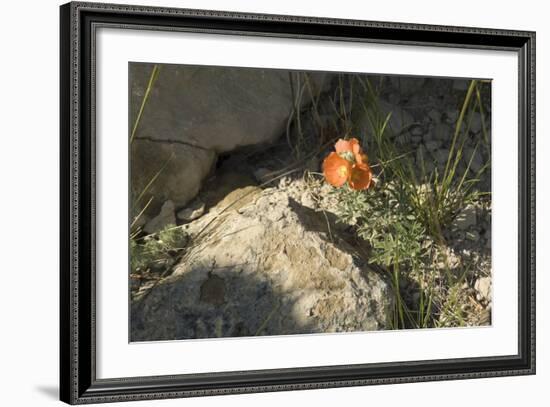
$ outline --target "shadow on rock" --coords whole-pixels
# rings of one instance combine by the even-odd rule
[[[131,318],[131,341],[145,341],[178,339],[274,335],[315,332],[312,322],[293,316],[293,308],[297,299],[292,296],[283,295],[266,279],[260,278],[263,274],[247,265],[236,265],[221,267],[211,264],[188,271],[181,275],[166,279],[141,300],[132,305]]]
[[[331,232],[332,239],[327,237],[327,220],[330,224],[336,221],[331,214],[323,215],[299,204],[283,190],[257,190],[255,196],[246,205],[229,209],[218,220],[189,251],[170,277],[163,280],[131,305],[131,341],[144,341],[223,337],[363,331],[389,329],[394,296],[390,285],[384,277],[371,269],[353,247],[338,237],[337,228]]]

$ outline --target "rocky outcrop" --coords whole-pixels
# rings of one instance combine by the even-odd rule
[[[152,87],[139,122],[132,146],[131,163],[132,186],[138,191],[144,189],[171,156],[170,165],[158,175],[151,192],[155,199],[146,212],[150,216],[155,216],[164,201],[172,200],[177,208],[181,208],[195,196],[219,153],[226,153],[239,147],[272,142],[283,134],[294,103],[288,71],[268,69],[173,65],[163,65]],[[153,67],[153,64],[131,63],[130,68],[130,123],[135,123]],[[311,73],[312,92],[319,92],[325,83],[325,74]],[[310,100],[308,91],[303,93],[302,104]]]
[[[136,298],[131,307],[131,341],[139,341],[218,337],[317,333],[390,329],[389,315],[394,296],[390,285],[383,276],[369,268],[366,262],[340,235],[336,227],[328,228],[334,222],[330,213],[322,214],[302,205],[284,189],[272,188],[262,190],[252,185],[231,192],[206,214],[190,224],[188,230],[194,241],[172,275]]]

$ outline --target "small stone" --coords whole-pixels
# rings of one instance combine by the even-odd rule
[[[198,199],[196,199],[189,205],[181,210],[177,214],[177,218],[183,221],[189,222],[198,218],[204,214],[205,210],[205,206],[204,202],[203,202]]]
[[[170,200],[167,200],[162,206],[160,211],[158,215],[152,219],[145,225],[144,230],[147,234],[155,233],[161,230],[167,226],[176,224],[175,211],[174,203]]]
[[[464,231],[459,230],[454,233],[453,236],[453,240],[458,243],[462,243],[465,239],[465,235]]]
[[[422,126],[418,125],[413,125],[410,130],[411,135],[414,136],[421,136],[424,134],[424,130]]]
[[[466,232],[466,239],[476,242],[478,241],[480,237],[479,233],[475,230],[471,230],[471,231]]]
[[[451,130],[450,126],[444,123],[438,123],[434,128],[434,136],[436,140],[446,141],[450,140],[451,136]]]
[[[441,147],[442,143],[441,142],[437,140],[433,140],[433,141],[426,142],[425,145],[426,149],[431,152],[436,150]]]
[[[477,221],[477,217],[476,210],[475,206],[471,205],[468,205],[458,214],[453,222],[453,227],[460,230],[467,230],[472,226],[476,225]]]
[[[422,244],[422,248],[424,249],[428,249],[432,247],[433,246],[433,242],[431,239],[427,238]],[[426,188],[425,184],[421,185],[421,186],[424,190],[429,189],[427,190],[431,191],[431,186],[429,186]]]
[[[444,251],[440,252],[439,261],[436,266],[440,269],[454,269],[460,265],[461,261],[460,257],[450,248],[445,248]]]
[[[436,123],[440,123],[441,121],[441,113],[438,111],[434,109],[428,113],[428,117],[430,118],[432,122]]]
[[[478,278],[474,286],[479,295],[478,298],[481,297],[480,299],[486,300],[490,300],[491,296],[491,278],[489,277],[480,277],[482,278]]]
[[[287,177],[282,177],[279,182],[279,188],[286,188],[290,183],[291,182],[289,178]]]
[[[444,164],[447,162],[449,154],[449,150],[445,149],[441,149],[434,152],[434,157],[439,164]]]
[[[454,110],[448,110],[446,113],[446,122],[450,124],[454,124],[457,120],[458,116],[458,111],[453,109]]]
[[[475,133],[477,133],[476,134],[480,132],[482,128],[482,118],[480,113],[478,112],[474,112],[471,117],[470,127],[469,128],[470,132]]]

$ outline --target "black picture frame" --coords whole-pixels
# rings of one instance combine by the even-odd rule
[[[517,375],[535,374],[535,32],[520,31],[288,16],[73,2],[60,6],[60,147],[61,151],[60,188],[60,397],[63,402],[75,404],[304,389]],[[519,164],[518,168],[519,230],[518,298],[519,310],[519,353],[514,355],[424,361],[347,365],[217,373],[102,379],[96,379],[95,306],[95,142],[95,71],[94,38],[96,27],[113,26],[136,30],[167,30],[341,41],[351,41],[493,50],[505,50],[517,52],[519,59]]]

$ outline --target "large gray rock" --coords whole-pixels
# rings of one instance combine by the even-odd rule
[[[171,162],[157,177],[151,192],[155,199],[147,209],[146,215],[151,218],[156,216],[163,202],[167,200],[173,201],[177,209],[182,208],[196,195],[216,159],[217,154],[231,151],[239,147],[271,142],[283,134],[294,104],[288,71],[265,69],[171,65],[161,65],[140,118],[131,148],[131,186],[137,193],[145,187],[169,158],[173,155]],[[130,68],[130,123],[133,128],[153,69],[153,64],[131,63]],[[311,73],[311,89],[315,95],[330,81],[322,73]],[[310,91],[305,91],[302,103],[310,101]],[[137,204],[133,216],[143,208]]]
[[[143,196],[139,201],[133,205],[133,216],[137,215],[147,203],[150,197],[155,197],[148,207],[147,213],[150,218],[158,216],[162,203],[171,200],[176,208],[183,206],[197,195],[203,180],[209,173],[216,158],[215,152],[211,150],[191,147],[177,143],[159,142],[137,139],[131,144],[131,158],[130,162],[131,172],[132,199],[134,203],[139,196]]]
[[[131,341],[141,341],[217,337],[293,334],[390,329],[389,318],[394,296],[390,285],[381,275],[369,268],[365,260],[357,255],[345,241],[338,237],[337,227],[331,230],[332,240],[327,232],[327,220],[322,214],[301,205],[284,191],[275,188],[263,190],[249,186],[232,192],[207,214],[191,224],[189,231],[202,230],[174,273],[149,291],[144,293],[131,306]]]
[[[268,69],[172,65],[160,65],[158,77],[151,91],[140,121],[136,138],[160,140],[176,142],[213,150],[218,153],[230,151],[238,147],[273,141],[283,133],[290,113],[293,108],[293,100],[288,71]],[[130,77],[132,92],[132,110],[135,114],[139,109],[153,65],[137,63],[130,65]],[[325,74],[311,73],[313,92],[319,91],[324,80]],[[309,92],[304,92],[303,102],[308,100]]]

